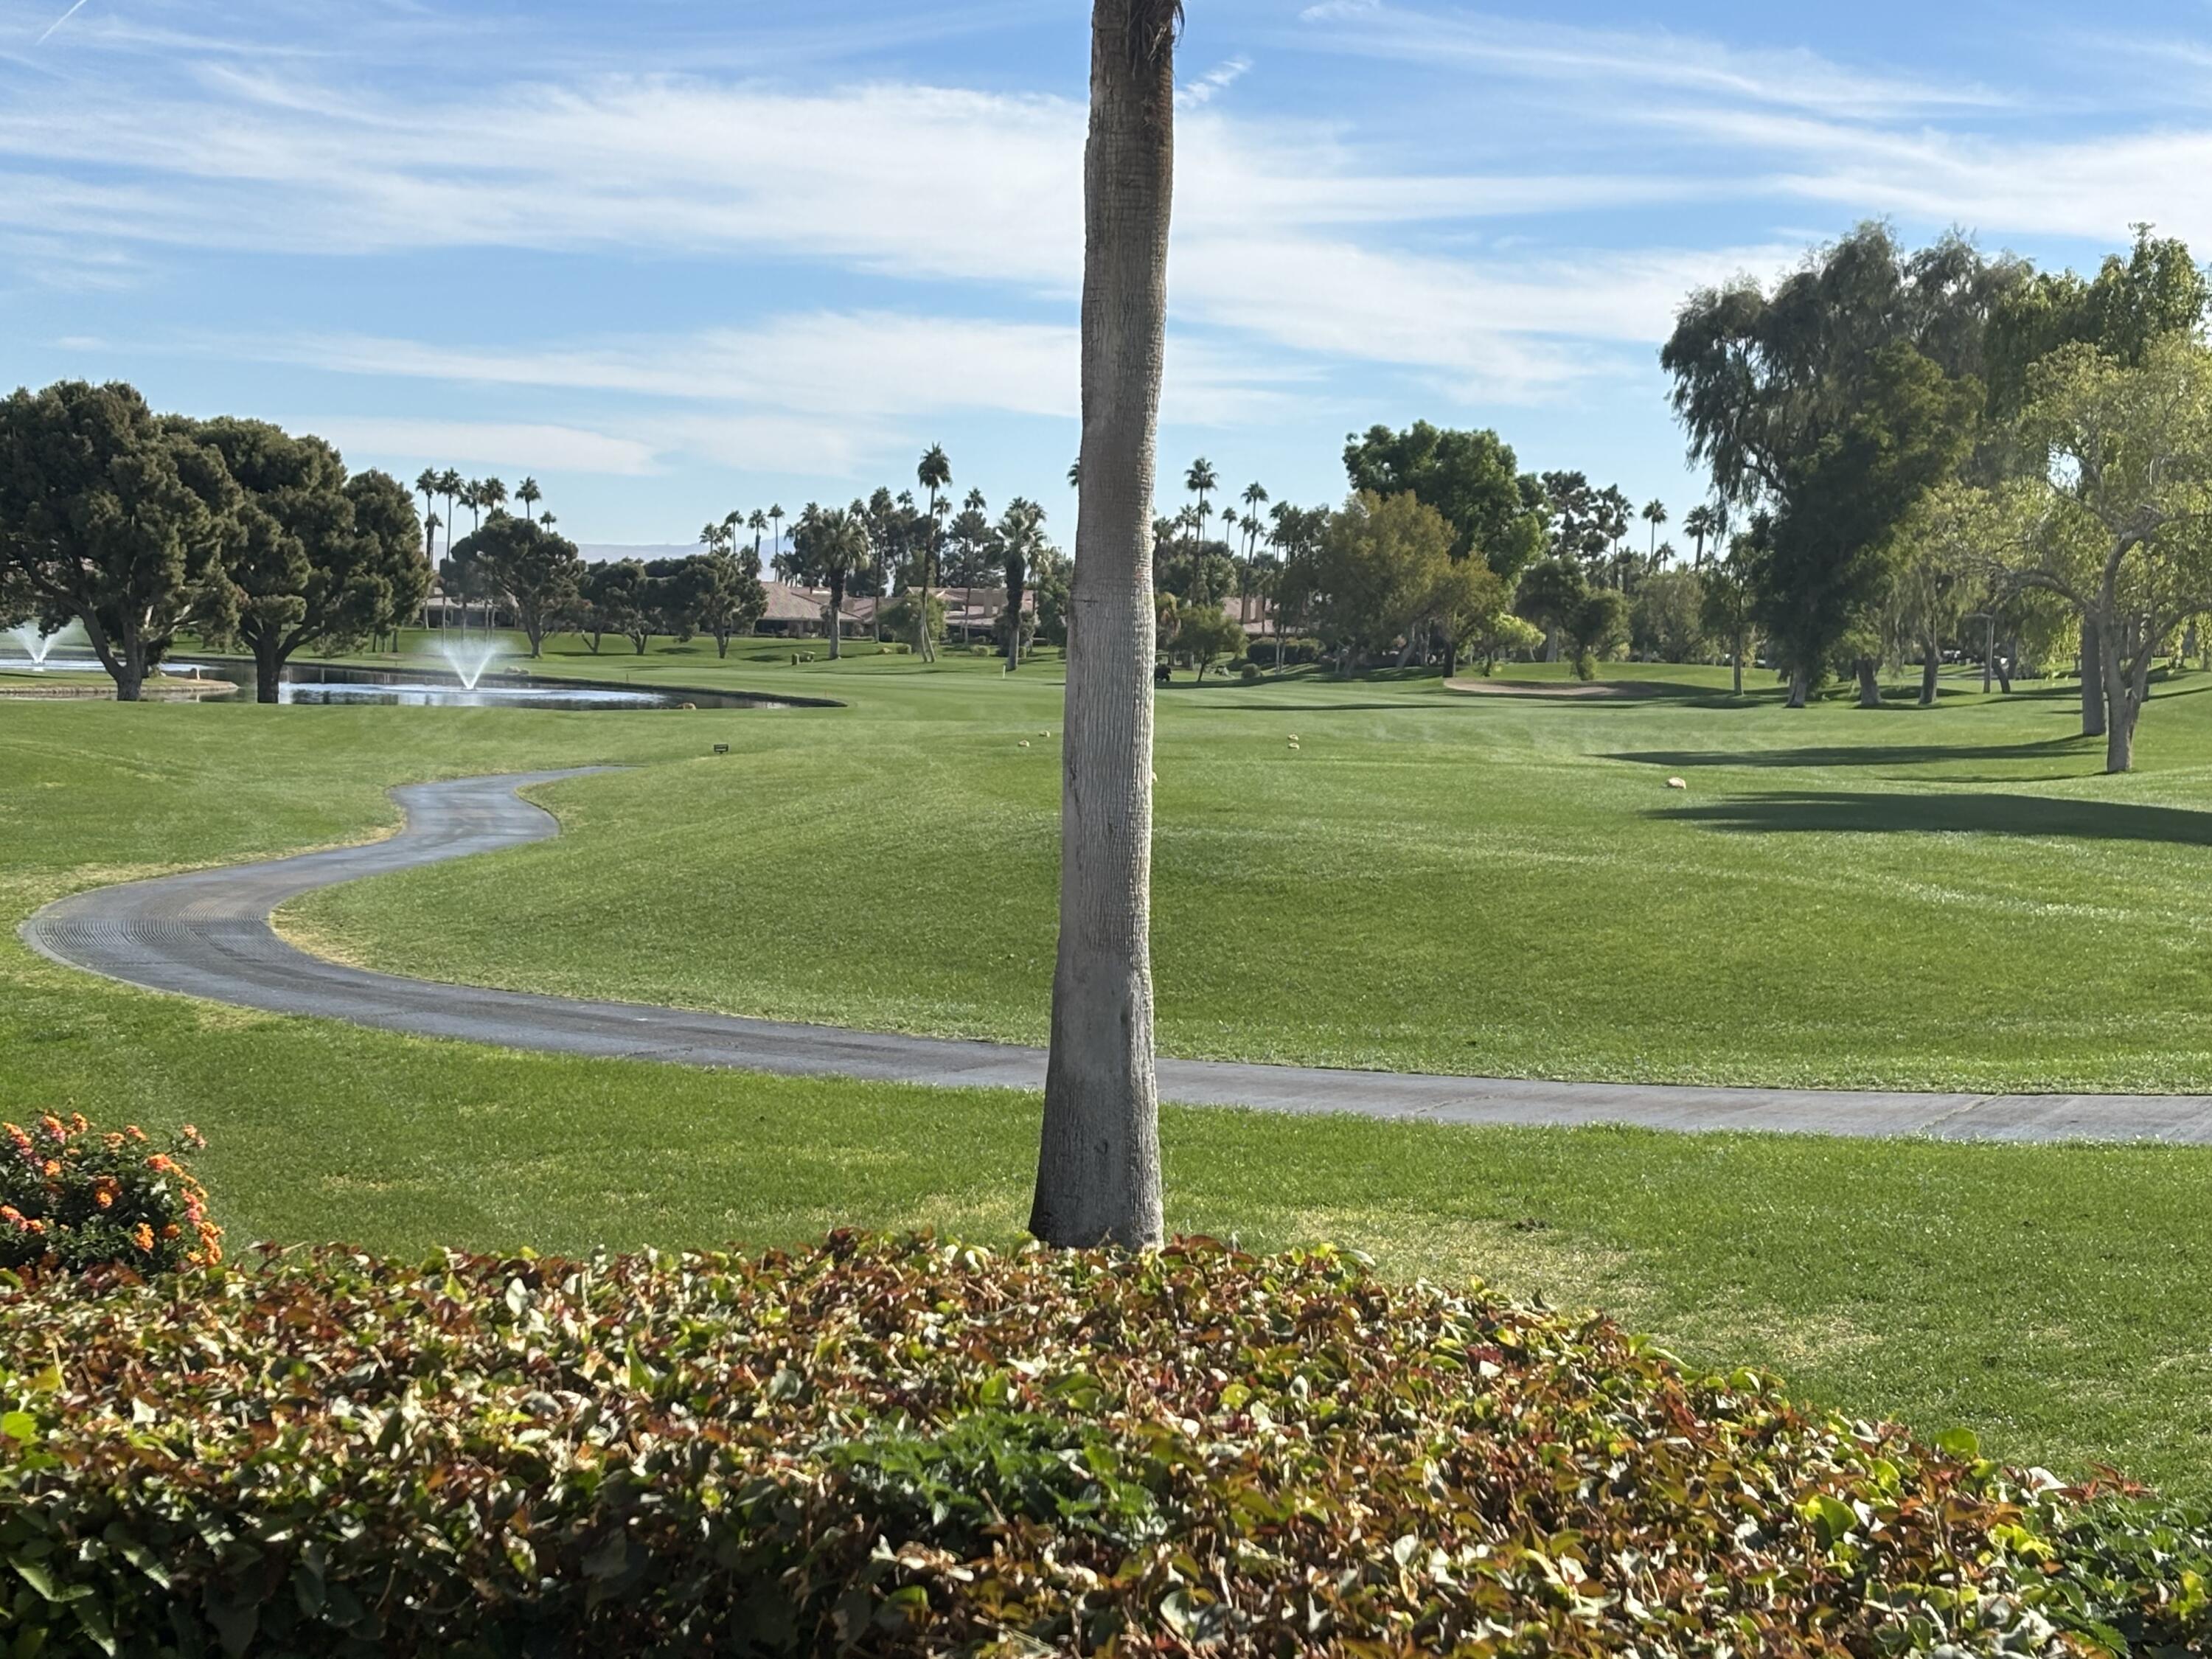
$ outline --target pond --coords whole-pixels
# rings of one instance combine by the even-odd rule
[[[504,675],[485,674],[473,688],[434,671],[368,669],[313,663],[293,663],[283,671],[277,702],[288,706],[368,706],[520,708],[568,711],[669,709],[688,705],[705,709],[787,707],[774,699],[691,690],[665,691]],[[224,658],[170,663],[165,672],[171,678],[190,678],[197,674],[232,683],[237,690],[202,700],[210,702],[250,702],[256,700],[257,678],[252,661]]]

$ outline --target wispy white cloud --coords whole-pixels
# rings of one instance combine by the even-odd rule
[[[354,464],[438,456],[468,464],[562,470],[578,473],[627,476],[647,475],[658,470],[655,446],[640,440],[567,426],[427,418],[311,414],[291,416],[286,424],[325,436],[347,453]]]
[[[1808,50],[1745,50],[1709,39],[1659,28],[1634,30],[1542,22],[1483,12],[1419,9],[1374,0],[1322,0],[1301,12],[1302,21],[1327,34],[1332,49],[1449,69],[1469,69],[1586,88],[1601,99],[1626,88],[1661,88],[1691,94],[1870,118],[2005,106],[2010,100],[1995,90],[1971,82],[1947,83],[1893,71],[1853,69]]]
[[[1249,73],[1252,66],[1249,58],[1237,57],[1224,63],[1178,87],[1176,96],[1178,106],[1186,109],[1200,107],[1208,103]]]

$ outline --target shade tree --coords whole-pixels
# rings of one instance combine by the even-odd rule
[[[2212,350],[2185,335],[2170,335],[2150,344],[2134,365],[2082,343],[2062,347],[2031,367],[2021,422],[2022,442],[2043,458],[2034,513],[2010,581],[2061,597],[2078,612],[2096,643],[2106,708],[2106,771],[2127,772],[2152,659],[2184,622],[2212,608]]]
[[[1544,551],[1546,526],[1540,487],[1520,473],[1515,453],[1493,430],[1451,430],[1420,420],[1401,431],[1380,424],[1347,440],[1344,458],[1352,488],[1382,497],[1408,491],[1441,514],[1453,528],[1452,557],[1480,556],[1509,584]]]
[[[574,619],[582,601],[586,567],[575,544],[538,522],[503,514],[496,514],[455,549],[455,560],[471,571],[483,591],[504,597],[529,643],[532,658],[540,658],[544,637]]]
[[[242,535],[240,492],[218,454],[178,424],[156,416],[134,388],[118,382],[100,386],[72,381],[14,393],[0,403],[0,567],[10,609],[26,611],[50,632],[72,622],[81,626],[122,702],[134,702],[179,632],[189,627],[220,635],[231,626],[234,590],[223,572]]]
[[[216,452],[240,491],[238,533],[222,568],[232,589],[229,626],[216,636],[241,643],[255,658],[258,702],[276,703],[285,665],[301,648],[353,644],[398,626],[417,611],[428,592],[431,574],[410,493],[394,478],[377,470],[349,475],[338,452],[319,437],[295,436],[268,422],[224,416],[203,422],[177,421],[176,429]]]

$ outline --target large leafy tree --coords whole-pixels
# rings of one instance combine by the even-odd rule
[[[2060,348],[2031,368],[2021,425],[2026,445],[2044,458],[2027,556],[2010,574],[2019,586],[2057,594],[2077,611],[2095,641],[2106,708],[2106,770],[2127,772],[2152,657],[2185,619],[2212,609],[2212,351],[2186,335],[2170,335],[2148,347],[2132,366],[2083,343]]]
[[[604,637],[610,633],[635,640],[649,607],[648,579],[643,564],[634,558],[605,562],[587,568],[580,584],[581,600],[579,615],[582,630],[595,656],[599,653]]]
[[[139,701],[144,681],[186,626],[220,635],[230,626],[232,588],[222,572],[242,533],[240,493],[218,454],[151,410],[133,387],[63,381],[37,392],[20,389],[0,404],[0,567],[11,607],[26,611],[51,630],[74,621],[82,626],[122,701]]]
[[[241,492],[240,529],[222,571],[233,591],[233,634],[255,657],[258,701],[276,703],[283,667],[303,647],[353,643],[399,625],[423,602],[431,574],[410,494],[398,481],[378,471],[349,477],[338,451],[317,436],[295,436],[268,422],[224,416],[204,422],[176,422],[177,429],[216,452]]]
[[[460,544],[454,558],[481,574],[482,585],[489,591],[506,597],[536,659],[541,656],[544,639],[573,616],[580,604],[585,566],[576,544],[535,521],[500,513]]]
[[[1983,392],[1978,382],[1948,378],[1935,363],[1910,346],[1897,343],[1877,351],[1859,375],[1853,407],[1814,444],[1780,459],[1785,508],[1775,514],[1762,560],[1755,566],[1761,628],[1791,671],[1790,707],[1803,707],[1811,683],[1855,629],[1870,626],[1899,567],[1899,527],[1929,491],[1952,476],[1968,450]],[[1856,655],[1863,706],[1879,704],[1872,658],[1863,650]]]
[[[1700,620],[1704,631],[1729,653],[1733,672],[1733,691],[1739,697],[1744,694],[1744,668],[1755,641],[1757,624],[1757,594],[1752,574],[1767,530],[1767,521],[1762,515],[1750,531],[1737,536],[1729,553],[1716,556],[1704,574],[1700,599]]]
[[[1332,516],[1322,540],[1316,576],[1316,613],[1324,639],[1349,659],[1380,653],[1400,641],[1425,641],[1450,560],[1454,528],[1438,511],[1407,491],[1383,498],[1365,491],[1356,495]]]
[[[1176,39],[1182,15],[1179,0],[1093,0],[1090,131],[1085,161],[1086,247],[1081,313],[1082,437],[1076,568],[1065,716],[1060,920],[1044,1114],[1030,1231],[1052,1245],[1154,1245],[1164,1234],[1154,1046],[1154,1000],[1149,948],[1154,638],[1152,517],[1166,318],[1166,270],[1173,174]]]
[[[1352,489],[1383,497],[1407,491],[1441,514],[1453,528],[1452,558],[1479,556],[1510,586],[1544,551],[1545,522],[1539,485],[1520,474],[1515,452],[1492,430],[1443,430],[1423,420],[1400,432],[1381,424],[1347,441],[1343,457]]]
[[[683,578],[683,603],[695,627],[714,640],[719,657],[726,659],[732,638],[751,632],[766,610],[766,594],[755,566],[744,556],[731,550],[717,550],[687,560]]]
[[[1991,316],[1987,349],[1990,413],[2000,419],[1976,482],[1988,486],[2008,476],[2035,476],[2044,461],[2032,443],[2016,450],[2004,441],[2021,434],[2017,423],[2007,424],[2027,400],[2030,371],[2038,362],[2064,345],[2087,343],[2124,366],[2138,366],[2153,343],[2198,330],[2212,306],[2212,287],[2182,241],[2154,236],[2151,226],[2138,224],[2131,252],[2107,257],[2093,279],[2069,271],[2034,273],[2001,295]],[[2106,732],[2106,696],[2099,635],[2085,620],[2081,633],[2082,733],[2087,737]]]
[[[1691,295],[1661,356],[1693,458],[1706,464],[1723,502],[1771,515],[1771,550],[1756,568],[1771,638],[1788,659],[1796,707],[1882,598],[1893,532],[1907,512],[1963,455],[1984,398],[1981,385],[1991,315],[2025,276],[2015,262],[1988,262],[1957,236],[1915,254],[1902,251],[1885,227],[1870,223],[1816,254],[1769,292],[1748,278]],[[1879,699],[1872,661],[1857,658],[1863,701]],[[1911,454],[1883,452],[1902,443]]]

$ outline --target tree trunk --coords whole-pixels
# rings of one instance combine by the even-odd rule
[[[1802,709],[1808,706],[1809,686],[1809,678],[1803,667],[1793,665],[1790,671],[1789,696],[1786,707],[1795,709]]]
[[[1859,690],[1857,706],[1863,709],[1879,708],[1881,705],[1881,689],[1874,660],[1866,657],[1856,659],[1855,667]]]
[[[1743,650],[1740,647],[1732,653],[1734,695],[1740,697],[1743,695]],[[1792,705],[1802,707],[1802,702]]]
[[[2106,699],[2099,631],[2094,621],[2085,617],[2081,626],[2081,736],[2089,737],[2106,735],[2107,727]]]
[[[1932,707],[1937,703],[1939,694],[1938,680],[1942,653],[1937,642],[1930,638],[1922,641],[1923,659],[1923,672],[1919,699],[1920,707]]]
[[[841,659],[842,635],[842,610],[843,593],[843,583],[842,576],[833,574],[829,586],[830,600],[828,626],[830,637],[829,656],[832,661]]]
[[[2002,692],[2008,696],[2012,690],[2012,671],[2014,657],[2017,650],[2017,641],[2008,641],[2004,651],[1995,653],[1994,665]]]
[[[1083,431],[1073,635],[1066,695],[1060,916],[1042,1133],[1030,1231],[1055,1246],[1156,1245],[1163,1235],[1149,924],[1155,628],[1151,522],[1166,311],[1165,276],[1173,167],[1173,26],[1172,0],[1096,0],[1093,15],[1091,124],[1085,158],[1086,258],[1081,319]]]
[[[2109,775],[2129,772],[2132,766],[2132,744],[2142,705],[2146,696],[2150,647],[2146,643],[2134,665],[2128,664],[2123,640],[2115,636],[2118,629],[2101,629],[2100,650],[2107,720],[2106,772]]]
[[[252,643],[256,668],[256,702],[261,704],[274,705],[279,703],[282,673],[285,659],[277,640],[264,634]]]

